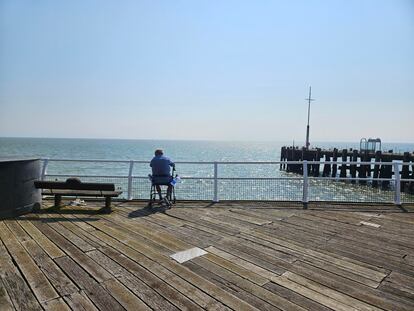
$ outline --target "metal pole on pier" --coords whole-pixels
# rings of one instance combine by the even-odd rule
[[[306,149],[309,149],[310,144],[309,139],[309,132],[310,128],[309,124],[310,118],[310,102],[315,100],[311,98],[311,85],[309,88],[309,96],[306,100],[308,101],[308,118],[307,123],[306,140],[306,145],[305,143]]]

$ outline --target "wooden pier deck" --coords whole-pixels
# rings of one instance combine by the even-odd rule
[[[277,203],[221,203],[213,205],[206,203],[182,203],[164,213],[144,209],[145,204],[137,202],[116,202],[112,214],[106,215],[95,213],[102,202],[88,202],[86,207],[66,207],[59,211],[43,210],[39,213],[0,222],[0,310],[157,310],[414,310],[414,208],[408,207],[407,214],[393,206],[310,205],[308,210],[303,210],[300,205]],[[181,264],[170,258],[171,254],[193,247],[203,248],[207,254]]]

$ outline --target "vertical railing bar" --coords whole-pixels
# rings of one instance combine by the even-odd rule
[[[308,165],[307,160],[304,160],[303,163],[303,200],[302,198],[303,208],[306,209],[307,209],[308,201],[308,181],[309,183],[308,174]]]
[[[380,181],[387,180],[385,181],[395,182],[395,188],[391,190],[387,190],[390,195],[395,197],[390,199],[389,198],[380,199],[388,202],[392,202],[401,207],[403,201],[407,199],[404,196],[404,181],[402,185],[401,182],[406,180],[402,171],[399,165],[411,165],[411,162],[407,163],[393,162],[380,162],[381,165],[390,165],[394,171],[394,176],[385,176],[388,178],[372,178],[366,179],[356,178],[354,179],[350,178],[350,180],[367,180],[372,181],[376,180]],[[308,172],[309,165],[313,163],[325,163],[321,161],[285,161],[288,163],[303,164],[303,177],[302,202],[306,210],[309,202],[311,186],[309,183],[314,179]],[[201,164],[214,164],[214,177],[212,179],[214,183],[213,196],[213,202],[219,202],[218,167],[219,164],[224,164],[237,165],[241,163],[248,164],[255,164],[261,162],[225,162],[215,161],[213,162],[198,162]],[[119,162],[130,163],[128,176],[122,175],[128,178],[127,200],[133,200],[133,183],[134,177],[132,173],[134,163],[147,163],[147,161],[136,161],[132,160],[122,161],[98,160],[96,162],[112,162],[117,163]],[[55,161],[59,161],[58,159],[42,158],[41,180],[45,180],[47,175],[51,177],[47,172],[49,163]],[[345,200],[350,203],[357,201],[353,196],[348,195]],[[360,165],[366,162],[359,162],[348,161],[343,163],[358,164]],[[91,161],[93,160],[64,160],[67,161],[74,162],[78,161],[80,162]],[[378,202],[367,196],[366,202]],[[280,162],[263,162],[263,164],[275,164]],[[326,163],[341,163],[341,162],[326,161]],[[367,162],[372,166],[378,162]],[[240,199],[244,198],[244,196],[239,194],[238,198]],[[297,200],[295,193],[295,200],[300,202],[300,198]],[[89,176],[92,177],[105,177],[103,176]],[[322,198],[322,202],[328,199]],[[251,193],[248,193],[248,197],[250,197]],[[90,177],[86,175],[82,177]],[[301,189],[299,187],[299,195]],[[190,163],[197,163],[195,162],[187,162]],[[334,201],[338,199],[333,198]]]
[[[127,198],[128,200],[132,200],[133,199],[132,192],[132,183],[133,179],[132,176],[134,161],[131,160],[130,163],[129,167],[128,182],[128,189]]]
[[[43,160],[43,164],[41,176],[41,180],[43,181],[47,173],[47,168],[49,160],[48,158],[47,158]]]
[[[393,162],[394,167],[395,185],[395,191],[394,204],[400,206],[401,204],[401,179],[399,167],[399,163],[395,162],[394,164]]]
[[[216,162],[214,162],[214,189],[213,202],[219,202],[218,193],[218,163]]]

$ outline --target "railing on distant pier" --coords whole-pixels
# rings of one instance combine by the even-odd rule
[[[293,201],[307,203],[311,201],[342,202],[354,203],[361,202],[365,203],[386,202],[400,205],[404,203],[414,203],[414,195],[409,191],[402,191],[402,189],[413,189],[414,183],[413,175],[408,179],[401,179],[401,169],[407,165],[412,167],[413,163],[390,162],[331,162],[308,161],[247,162],[176,162],[182,181],[176,188],[177,200],[209,200],[216,202],[224,200]],[[69,177],[78,177],[85,181],[108,182],[114,183],[117,189],[123,190],[123,198],[128,200],[137,199],[149,199],[150,182],[147,175],[150,171],[149,161],[141,161],[73,159],[43,159],[42,180],[64,180]],[[366,166],[389,165],[393,173],[393,178],[360,178],[348,176],[342,177],[313,177],[308,174],[311,168],[321,164]],[[280,170],[280,166],[286,164],[302,166],[302,176]],[[50,174],[46,171],[51,167],[54,172]],[[197,176],[201,170],[203,176]],[[134,170],[138,170],[138,174],[134,174]],[[102,171],[108,172],[105,176]]]

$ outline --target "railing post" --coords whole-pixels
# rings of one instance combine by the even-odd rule
[[[394,172],[395,180],[394,178],[395,184],[395,191],[394,204],[400,206],[401,204],[401,179],[399,167],[399,163],[393,163],[394,168]]]
[[[303,200],[302,198],[303,208],[306,209],[307,209],[308,201],[308,190],[309,186],[308,171],[308,165],[307,160],[304,160],[303,163]]]
[[[132,192],[132,182],[133,180],[132,175],[134,162],[131,160],[130,162],[128,178],[128,189],[127,198],[128,200],[132,200],[133,199]]]
[[[218,163],[216,162],[214,162],[214,191],[213,202],[219,202],[218,193]]]
[[[43,181],[47,172],[47,168],[49,159],[44,159],[43,162],[43,164],[41,176],[41,180]]]

